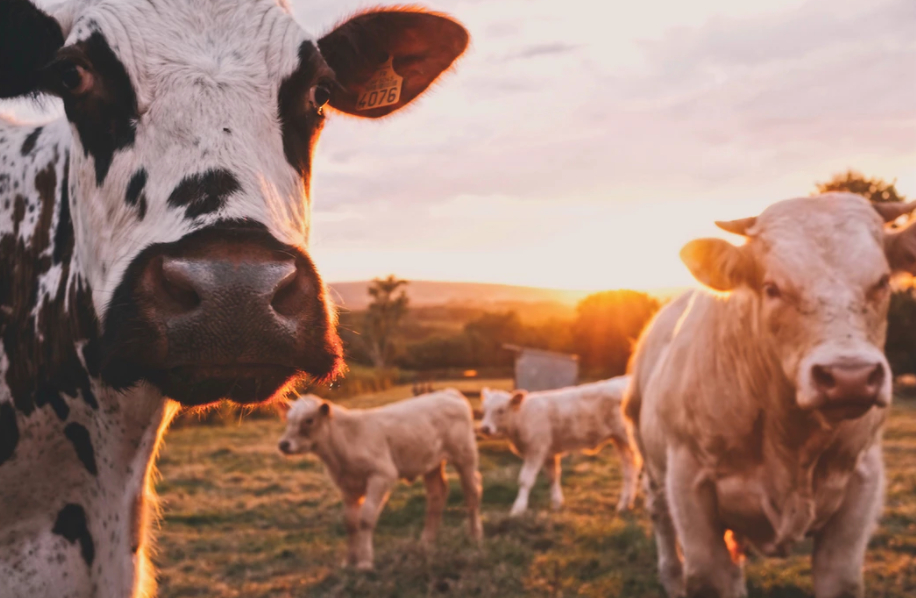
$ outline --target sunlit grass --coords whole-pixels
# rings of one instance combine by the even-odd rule
[[[505,516],[515,497],[519,461],[500,441],[481,442],[481,468],[484,479],[485,544],[479,549],[467,539],[462,495],[456,477],[450,473],[451,491],[439,543],[427,553],[418,544],[425,506],[422,483],[397,486],[380,520],[376,535],[376,572],[360,573],[340,568],[346,545],[338,494],[316,458],[283,459],[274,450],[283,422],[265,420],[224,427],[189,427],[169,432],[159,465],[163,476],[157,488],[164,501],[164,515],[158,535],[161,596],[169,598],[192,596],[222,597],[349,596],[395,597],[472,596],[504,598],[518,596],[618,596],[630,598],[663,596],[655,574],[655,552],[648,517],[640,504],[632,515],[618,517],[613,514],[621,483],[617,459],[612,449],[593,457],[573,456],[563,461],[567,506],[559,513],[549,512],[546,482],[541,477],[532,495],[532,514],[516,521]],[[888,480],[887,508],[867,559],[868,596],[899,598],[916,596],[916,404],[895,405],[885,439]],[[809,558],[800,552],[784,560],[749,560],[748,575],[751,598],[792,598],[812,595]],[[353,400],[351,404],[365,406],[409,396],[411,389],[402,387],[376,396]]]

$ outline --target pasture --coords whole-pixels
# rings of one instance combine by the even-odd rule
[[[161,478],[156,485],[163,506],[156,553],[161,597],[382,597],[471,596],[507,598],[517,596],[618,596],[632,598],[664,596],[656,580],[654,546],[648,517],[639,500],[635,512],[619,517],[613,513],[621,482],[617,458],[610,446],[595,456],[574,455],[564,459],[565,509],[550,513],[546,483],[542,474],[532,495],[532,511],[524,517],[510,520],[506,515],[516,494],[520,460],[500,441],[485,441],[480,444],[485,542],[479,549],[467,537],[462,495],[455,476],[449,470],[450,496],[438,544],[427,553],[418,544],[425,506],[422,482],[396,487],[375,531],[376,570],[367,574],[340,568],[346,539],[338,494],[316,457],[282,459],[275,447],[284,423],[278,420],[245,420],[225,426],[188,426],[168,432],[159,463]],[[888,489],[885,512],[867,556],[866,577],[869,598],[906,598],[916,595],[916,403],[897,400],[885,436]],[[807,543],[786,560],[750,558],[746,566],[751,598],[800,598],[812,595]],[[409,386],[341,402],[349,406],[370,406],[410,396]],[[507,385],[509,381],[489,381],[491,386]]]

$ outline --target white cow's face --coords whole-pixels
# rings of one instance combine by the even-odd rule
[[[751,297],[758,314],[757,322],[746,325],[758,327],[760,339],[773,350],[787,379],[795,386],[797,405],[806,410],[819,409],[833,421],[860,416],[873,407],[886,407],[891,402],[891,372],[883,353],[890,288],[893,257],[881,217],[865,198],[850,194],[829,194],[780,202],[768,208],[759,217],[720,224],[724,229],[747,236],[747,244],[738,248],[722,240],[704,239],[689,243],[682,252],[682,258],[698,279],[717,290],[741,292]]]
[[[484,388],[481,393],[483,416],[479,428],[484,435],[502,435],[507,433],[512,419],[526,397],[524,392],[511,393],[506,391]]]
[[[224,396],[242,401],[263,400],[299,371],[328,378],[340,367],[340,347],[322,283],[307,253],[312,152],[326,118],[333,110],[371,119],[389,114],[416,98],[464,51],[468,35],[460,25],[444,17],[412,9],[381,10],[357,15],[320,39],[309,38],[278,0],[68,0],[49,17],[24,0],[11,0],[0,36],[17,35],[19,57],[0,61],[0,98],[42,92],[60,96],[73,132],[67,185],[75,234],[75,256],[103,325],[102,377],[118,389],[146,379],[183,403],[209,402]]]
[[[286,455],[300,454],[314,451],[316,446],[327,434],[327,425],[332,413],[330,404],[313,395],[306,395],[301,397],[291,405],[287,413],[287,427],[278,444],[279,451]]]

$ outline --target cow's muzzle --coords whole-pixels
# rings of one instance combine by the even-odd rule
[[[874,361],[845,359],[811,364],[808,375],[813,400],[808,407],[820,410],[831,419],[837,420],[858,418],[874,407],[888,407],[890,400],[887,365],[883,359]]]
[[[198,232],[176,243],[149,248],[131,265],[107,315],[103,344],[103,379],[118,388],[145,379],[160,387],[164,394],[185,404],[205,404],[225,397],[238,402],[257,402],[269,398],[296,376],[306,373],[322,379],[335,375],[340,366],[341,350],[324,295],[323,286],[312,263],[302,251],[279,243],[264,230],[222,226]]]

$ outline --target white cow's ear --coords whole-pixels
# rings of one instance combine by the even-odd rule
[[[340,87],[331,91],[330,105],[335,109],[352,115],[373,118],[384,116],[405,106],[425,91],[465,51],[470,37],[462,25],[445,16],[412,8],[367,11],[351,18],[318,41],[318,46],[325,60],[334,71]]]
[[[326,417],[330,417],[331,413],[331,405],[327,401],[323,401],[319,408],[319,415]]]
[[[743,248],[739,248],[724,240],[713,238],[693,240],[686,244],[680,252],[680,257],[692,274],[698,281],[715,290],[722,291],[729,291],[752,280],[753,264]]]
[[[41,89],[41,75],[43,67],[50,63],[64,43],[64,31],[58,21],[38,8],[30,0],[5,0],[0,3],[0,98],[9,98],[40,93]]]
[[[512,396],[510,400],[510,407],[516,410],[520,408],[527,395],[527,391],[516,391]]]
[[[889,264],[894,271],[904,271],[916,275],[916,219],[901,229],[885,230],[885,253]]]

